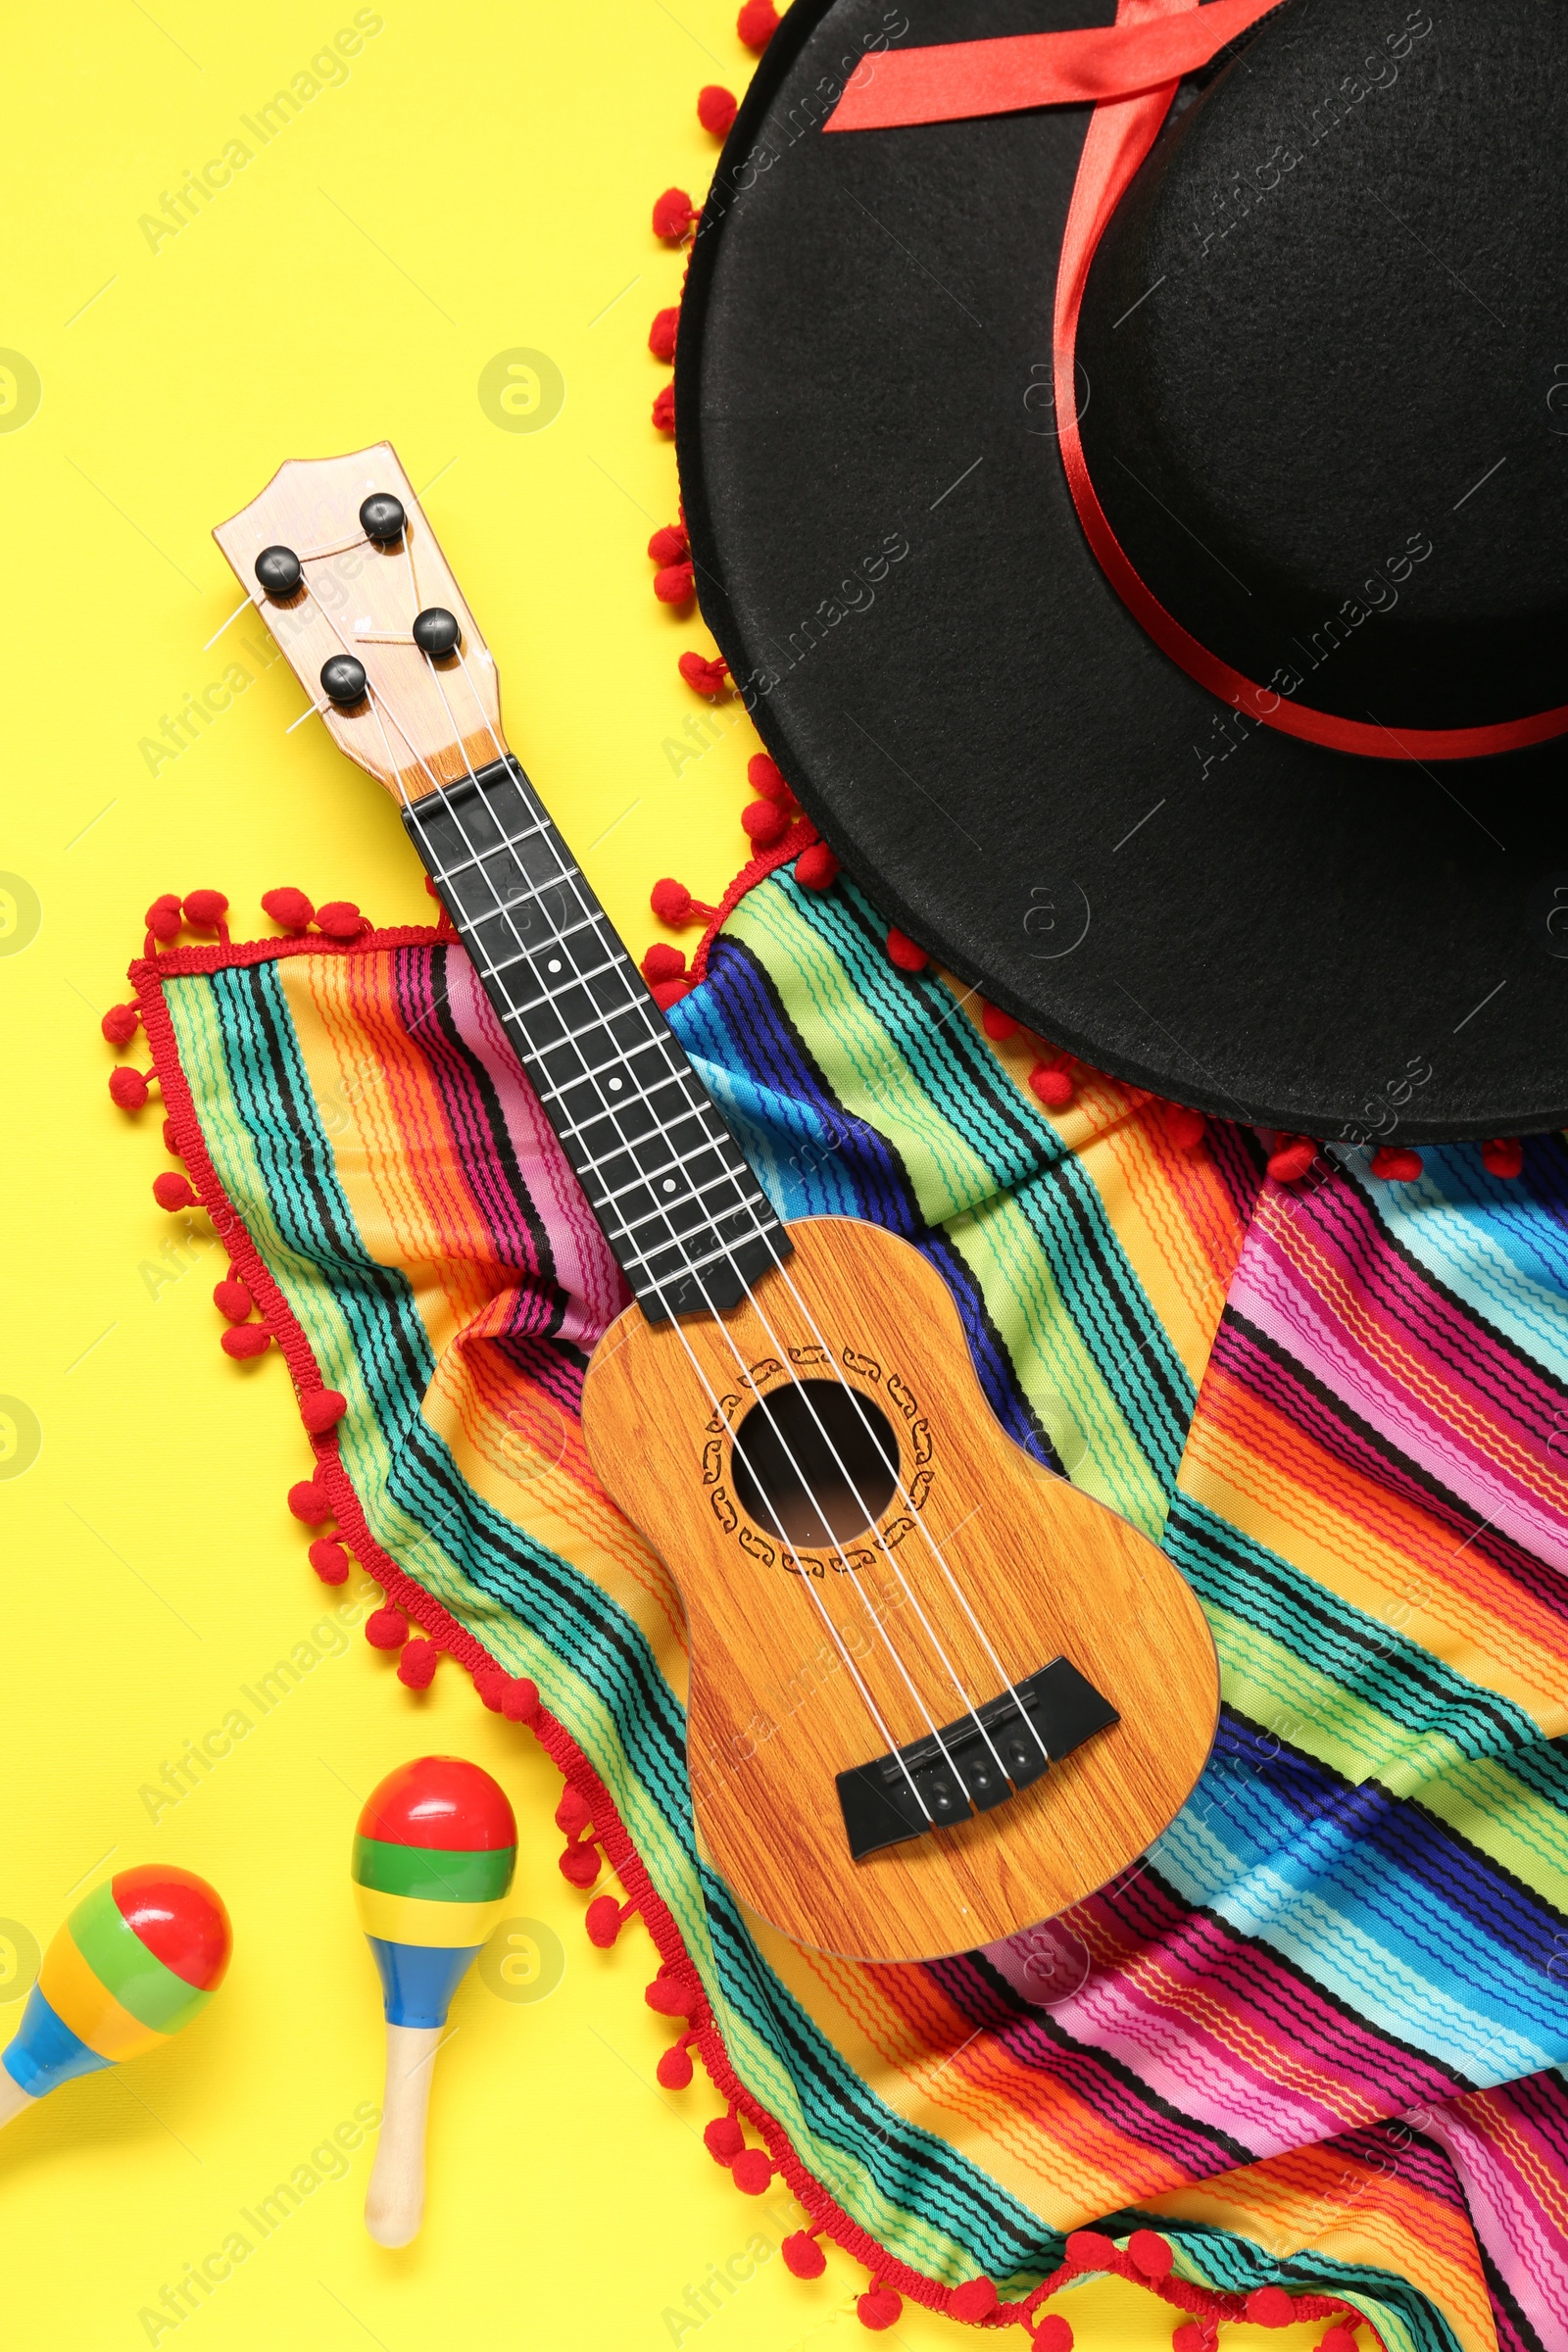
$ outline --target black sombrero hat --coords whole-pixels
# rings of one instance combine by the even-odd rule
[[[797,0],[769,47],[726,144],[695,241],[676,354],[677,451],[702,610],[771,752],[844,861],[906,930],[1057,1046],[1199,1108],[1324,1138],[1390,1131],[1407,1143],[1516,1134],[1568,1122],[1568,17],[1544,0],[1125,0],[1113,27],[1097,0]]]

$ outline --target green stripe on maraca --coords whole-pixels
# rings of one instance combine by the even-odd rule
[[[509,1888],[514,1865],[515,1846],[465,1851],[389,1842],[356,1835],[351,1872],[356,1883],[388,1893],[438,1901],[481,1902],[499,1899]]]
[[[162,2034],[174,2034],[191,2021],[211,2000],[213,1992],[192,1985],[167,1966],[137,1935],[116,1902],[112,1881],[93,1890],[70,1917],[69,1934],[94,1975],[119,2004],[143,2025]]]

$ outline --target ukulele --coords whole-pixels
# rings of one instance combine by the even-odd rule
[[[1185,1802],[1210,1751],[1219,1702],[1215,1647],[1196,1596],[1160,1549],[1126,1520],[1031,1460],[989,1411],[947,1286],[913,1247],[872,1224],[839,1217],[780,1220],[502,733],[496,667],[392,449],[386,443],[337,460],[291,463],[215,536],[338,745],[387,789],[630,1287],[633,1300],[598,1343],[583,1385],[582,1427],[596,1477],[671,1566],[686,1607],[691,1650],[688,1751],[698,1831],[706,1853],[744,1904],[794,1940],[836,1955],[884,1962],[938,1958],[1004,1936],[1069,1907],[1140,1855]]]

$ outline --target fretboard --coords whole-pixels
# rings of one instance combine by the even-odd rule
[[[403,819],[638,1301],[651,1319],[733,1307],[761,1273],[791,1251],[788,1237],[743,1154],[519,765],[511,758],[407,807]]]

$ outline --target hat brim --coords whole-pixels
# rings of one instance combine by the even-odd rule
[[[1217,1114],[1323,1137],[1392,1136],[1413,1143],[1536,1132],[1568,1124],[1568,849],[1562,747],[1440,767],[1327,753],[1232,714],[1155,649],[1102,575],[1072,511],[1050,406],[1054,273],[1089,110],[1075,108],[849,135],[819,127],[848,70],[885,22],[879,0],[795,0],[763,57],[721,156],[687,275],[676,362],[677,456],[702,609],[770,752],[845,864],[902,928],[1051,1042],[1126,1080]],[[950,8],[914,0],[909,44],[1107,21],[1103,8],[975,0],[956,26]]]

